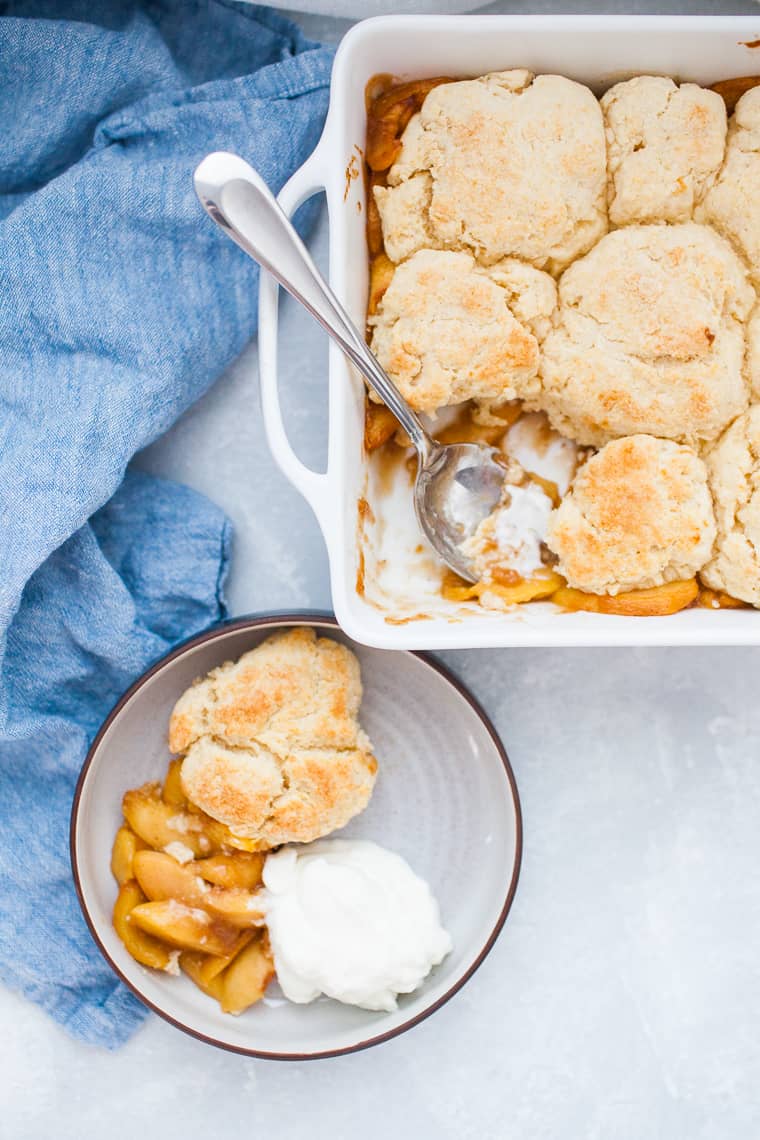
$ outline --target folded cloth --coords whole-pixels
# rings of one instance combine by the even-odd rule
[[[272,7],[286,9],[292,12],[305,13],[327,17],[338,17],[355,19],[388,14],[457,14],[469,12],[483,6],[484,0],[362,0],[360,9],[355,0],[272,0]]]
[[[8,713],[0,747],[0,972],[4,981],[39,1003],[77,1037],[112,1047],[123,1041],[146,1013],[102,961],[84,924],[72,884],[67,848],[68,825],[73,789],[88,744],[110,708],[133,679],[176,641],[224,616],[221,589],[228,553],[229,529],[221,510],[187,488],[132,472],[107,505],[47,559],[25,588],[22,605],[8,632],[3,681]]]
[[[221,588],[229,538],[221,512],[188,489],[135,474],[120,486],[129,457],[163,432],[220,373],[255,330],[256,274],[253,264],[210,224],[195,199],[191,177],[197,161],[214,148],[240,151],[277,190],[318,140],[326,108],[331,56],[272,11],[221,0],[0,0],[0,432],[0,978],[35,1000],[84,1040],[115,1046],[136,1026],[142,1010],[102,964],[78,912],[68,867],[67,820],[76,774],[96,728],[125,685],[171,644],[224,615]]]

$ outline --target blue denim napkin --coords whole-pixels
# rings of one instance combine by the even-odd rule
[[[221,511],[184,487],[124,471],[131,456],[165,430],[239,352],[254,330],[257,274],[251,262],[211,226],[194,197],[193,168],[212,149],[238,150],[278,189],[317,143],[326,109],[331,54],[306,41],[293,25],[266,9],[217,0],[41,0],[0,4],[0,598],[0,979],[42,1005],[77,1037],[113,1048],[132,1032],[144,1012],[102,963],[77,909],[68,862],[67,827],[73,787],[89,740],[123,688],[171,644],[223,616],[222,586],[230,536]]]

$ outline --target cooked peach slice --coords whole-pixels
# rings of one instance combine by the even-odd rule
[[[179,958],[179,964],[181,968],[187,975],[203,992],[221,1002],[223,981],[221,976],[217,974],[210,978],[204,978],[204,966],[212,958],[208,955],[193,951],[183,951]]]
[[[207,955],[205,961],[199,969],[199,974],[204,982],[209,982],[219,975],[255,937],[259,937],[259,931],[251,929],[241,931],[237,941],[228,955],[222,956]]]
[[[186,807],[187,801],[181,783],[182,758],[174,758],[169,764],[163,786],[161,796],[164,802],[175,807],[182,808]]]
[[[392,438],[399,426],[397,419],[385,405],[368,402],[366,408],[364,434],[364,444],[366,452],[372,452]]]
[[[711,90],[719,94],[724,100],[728,114],[732,114],[738,101],[747,91],[760,84],[760,76],[743,76],[719,81],[711,85]],[[751,46],[756,46],[754,42]]]
[[[497,595],[510,605],[551,597],[563,586],[564,581],[558,574],[550,573],[546,577],[524,580],[512,585],[480,582],[470,585],[452,574],[448,574],[442,583],[441,592],[444,598],[453,601],[464,601],[476,598],[487,592]]]
[[[507,424],[479,424],[469,416],[458,419],[436,433],[436,440],[444,445],[460,443],[479,442],[490,445],[497,444],[505,434],[507,428]]]
[[[246,837],[234,835],[224,824],[217,824],[220,846],[224,848],[252,853],[267,851],[270,847],[266,842]]]
[[[697,603],[701,608],[718,609],[740,609],[751,608],[750,604],[742,601],[722,591],[716,591],[703,587],[700,590]]]
[[[388,169],[396,159],[401,149],[400,138],[410,119],[421,107],[427,94],[436,86],[448,81],[444,78],[432,78],[404,83],[390,89],[375,99],[369,108],[366,138],[366,161],[371,171],[380,171]]]
[[[192,907],[201,906],[203,897],[211,888],[193,872],[193,863],[181,864],[168,854],[153,850],[144,850],[136,854],[134,861],[135,877],[149,900],[158,901],[173,898]]]
[[[223,919],[240,929],[262,924],[264,914],[257,894],[241,888],[226,888],[211,886],[195,872],[195,863],[180,864],[169,855],[159,852],[146,850],[137,853],[134,860],[135,875],[146,896],[153,901],[174,900],[192,908],[203,908],[213,917]]]
[[[370,267],[370,276],[368,306],[367,311],[369,316],[376,313],[378,306],[392,279],[395,272],[395,266],[385,253],[380,253],[372,259]]]
[[[374,187],[377,185],[386,186],[386,174],[369,171],[366,180],[366,233],[368,252],[372,258],[384,252],[384,243],[381,218],[374,195]]]
[[[244,929],[260,925],[264,922],[265,916],[260,894],[256,892],[250,892],[240,888],[226,888],[212,887],[204,897],[204,906],[212,915],[217,916],[238,929]]]
[[[569,587],[561,587],[552,598],[552,602],[569,611],[583,610],[600,613],[627,616],[664,616],[678,612],[694,602],[699,592],[696,578],[671,582],[652,588],[631,591],[614,596],[589,594]]]
[[[115,931],[132,957],[142,965],[158,969],[167,969],[171,960],[171,953],[168,947],[133,922],[134,909],[145,902],[145,896],[136,881],[132,878],[121,885],[114,908],[112,921]]]
[[[180,842],[191,850],[195,856],[209,855],[222,848],[226,836],[227,828],[203,814],[184,810],[160,798],[160,784],[150,783],[125,793],[122,803],[123,814],[131,829],[149,846],[159,850],[174,842]]]
[[[147,845],[128,826],[123,825],[116,833],[111,856],[111,870],[117,882],[122,885],[135,877],[133,869],[133,856]]]
[[[515,604],[552,597],[563,584],[563,579],[554,572],[542,578],[528,579],[514,585],[502,585],[495,583],[485,585],[481,593],[488,591],[498,596],[509,604]]]
[[[145,902],[133,908],[129,919],[147,933],[177,948],[224,956],[230,953],[238,937],[238,931],[233,927],[213,918],[206,910],[188,906],[173,899]]]
[[[447,600],[458,602],[471,600],[477,598],[482,591],[480,587],[480,583],[471,584],[467,583],[464,579],[460,579],[458,575],[446,573],[441,586],[441,594]]]
[[[261,999],[268,985],[275,975],[275,970],[268,939],[264,933],[241,951],[221,976],[222,984],[221,1008],[224,1012],[238,1014]]]
[[[222,887],[238,887],[251,890],[261,884],[263,867],[266,856],[264,852],[252,853],[239,851],[232,854],[218,854],[198,861],[195,867],[196,873],[209,882]]]

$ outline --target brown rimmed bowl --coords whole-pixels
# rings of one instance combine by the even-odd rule
[[[94,939],[113,970],[146,1005],[178,1028],[214,1046],[256,1057],[302,1060],[340,1055],[383,1042],[407,1030],[437,1010],[461,988],[487,955],[506,920],[516,889],[521,861],[522,833],[519,797],[507,754],[487,716],[462,684],[438,663],[420,653],[383,651],[356,645],[342,633],[333,617],[311,613],[244,618],[217,626],[189,640],[152,666],[124,695],[104,723],[88,753],[77,786],[71,817],[71,860],[79,901]],[[227,660],[235,659],[277,630],[304,624],[351,646],[360,659],[364,688],[361,719],[375,746],[380,770],[369,808],[339,834],[370,839],[402,854],[429,883],[440,904],[443,922],[452,934],[454,950],[415,993],[400,997],[397,1012],[370,1012],[322,998],[307,1006],[291,1004],[271,985],[264,1000],[238,1017],[227,1015],[184,976],[176,977],[142,967],[129,956],[110,924],[117,889],[109,868],[111,844],[121,818],[120,801],[125,790],[164,775],[168,757],[167,724],[175,700],[194,679]]]

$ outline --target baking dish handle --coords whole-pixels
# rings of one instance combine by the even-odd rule
[[[296,455],[289,441],[283,420],[278,388],[278,320],[279,286],[272,276],[262,269],[259,287],[259,321],[258,344],[261,399],[265,431],[269,445],[276,462],[284,474],[306,499],[320,522],[328,502],[328,474],[317,473],[305,465]],[[302,203],[325,188],[320,151],[318,146],[304,164],[293,174],[278,196],[278,203],[290,219]]]

